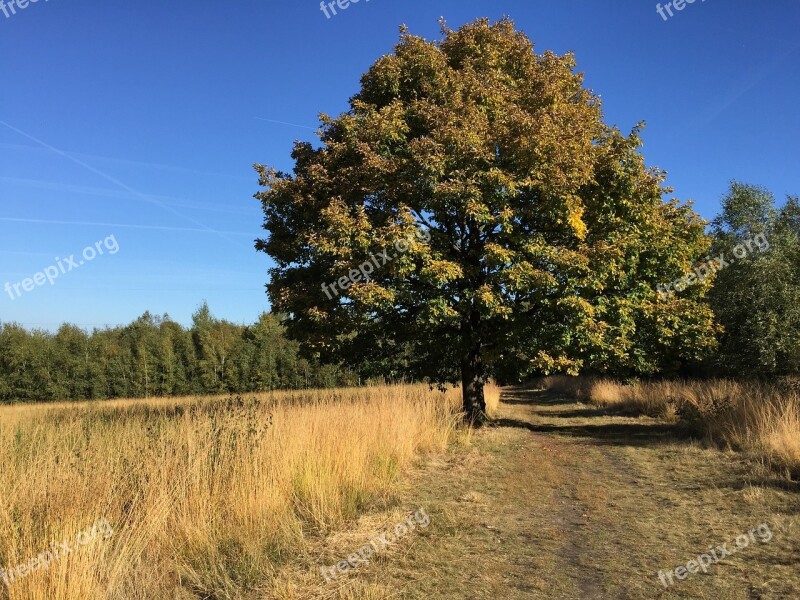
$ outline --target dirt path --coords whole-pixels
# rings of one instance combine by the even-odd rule
[[[673,426],[648,419],[625,418],[533,391],[507,390],[496,424],[475,434],[470,444],[423,468],[402,491],[398,505],[408,510],[424,506],[432,519],[429,527],[414,532],[368,566],[360,568],[313,597],[367,600],[382,598],[439,599],[622,599],[681,598],[725,600],[800,599],[800,491],[747,463],[742,456],[709,449],[680,435]],[[666,588],[659,580],[658,571],[671,571],[693,559],[735,539],[765,523],[770,527],[751,536],[748,546],[701,571]]]

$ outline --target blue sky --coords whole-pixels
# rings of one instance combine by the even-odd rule
[[[263,162],[289,171],[293,139],[313,140],[319,111],[338,115],[358,88],[360,75],[396,42],[400,23],[428,39],[438,37],[440,15],[454,28],[477,17],[510,15],[535,42],[538,50],[574,51],[588,86],[602,97],[607,121],[627,130],[641,119],[647,121],[644,150],[648,163],[666,169],[677,198],[695,200],[699,213],[711,218],[730,179],[762,184],[779,196],[800,193],[800,119],[796,104],[800,87],[800,0],[697,0],[664,22],[651,0],[423,0],[364,0],[327,19],[316,0],[218,2],[206,0],[124,3],[95,0],[41,0],[0,19],[0,283],[18,283],[73,253],[78,261],[84,248],[113,236],[119,251],[108,252],[13,299],[0,289],[0,320],[51,329],[65,320],[88,328],[128,322],[147,310],[185,322],[204,299],[217,316],[248,323],[269,306],[264,290],[269,261],[253,250],[253,240],[262,234],[253,162]]]

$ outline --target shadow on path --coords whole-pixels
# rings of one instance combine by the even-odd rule
[[[642,446],[665,443],[670,443],[678,439],[690,439],[691,437],[684,429],[676,425],[662,424],[638,424],[616,423],[605,424],[567,425],[562,426],[537,424],[513,419],[499,419],[493,422],[493,426],[523,428],[534,432],[555,434],[583,438],[591,438],[600,443],[612,445]]]
[[[511,388],[504,388],[502,392],[502,402],[511,405],[541,405],[545,406],[576,405],[576,400],[563,397],[544,390],[521,387],[513,387]]]
[[[684,426],[677,424],[636,422],[625,418],[621,411],[598,408],[575,408],[577,401],[544,391],[520,387],[503,390],[502,403],[510,405],[527,405],[531,407],[532,421],[510,418],[500,418],[493,421],[491,426],[522,428],[534,432],[592,439],[601,444],[624,446],[644,446],[671,443],[677,440],[685,440],[694,437]],[[538,419],[560,419],[565,424],[537,423]],[[585,423],[587,419],[597,420],[592,423]],[[569,423],[573,419],[580,422]]]

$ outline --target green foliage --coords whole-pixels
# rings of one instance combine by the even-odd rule
[[[520,373],[593,370],[648,373],[676,367],[709,351],[715,344],[711,312],[702,300],[708,286],[699,286],[678,298],[660,299],[655,286],[682,275],[709,247],[703,223],[688,205],[662,202],[664,174],[644,167],[637,128],[628,137],[603,123],[599,98],[585,88],[572,55],[536,54],[530,41],[508,18],[494,24],[482,19],[454,31],[443,26],[444,40],[432,43],[403,31],[394,52],[379,59],[362,78],[361,90],[351,99],[349,111],[335,118],[322,115],[322,147],[300,142],[294,148],[295,171],[290,175],[258,164],[267,238],[256,245],[275,260],[268,291],[275,309],[288,315],[288,332],[316,356],[402,365],[411,376],[453,381],[482,381],[498,369]],[[321,289],[403,239],[410,239],[408,251],[332,298]]]
[[[711,305],[724,331],[721,337],[720,353],[715,359],[715,367],[728,374],[743,374],[766,376],[798,374],[800,370],[800,204],[797,197],[790,197],[782,208],[777,208],[772,194],[763,188],[734,182],[722,203],[722,214],[713,222],[714,254],[725,253],[730,259],[733,247],[750,242],[753,247],[746,258],[739,260],[719,273],[710,297]],[[760,235],[770,247],[762,251],[752,241]]]
[[[254,325],[242,326],[214,318],[204,303],[194,315],[192,328],[187,329],[165,317],[157,317],[147,312],[128,326],[87,332],[70,325],[64,325],[54,334],[36,330],[28,331],[13,323],[0,324],[0,402],[70,400],[224,393],[241,393],[290,388],[329,387],[353,382],[353,375],[334,366],[323,366],[300,357],[297,343],[286,339],[279,317],[264,313]]]

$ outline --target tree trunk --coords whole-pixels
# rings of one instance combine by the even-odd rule
[[[473,349],[462,359],[461,370],[463,407],[466,421],[473,426],[481,427],[488,419],[486,412],[486,406],[484,392],[483,365],[479,349]]]

